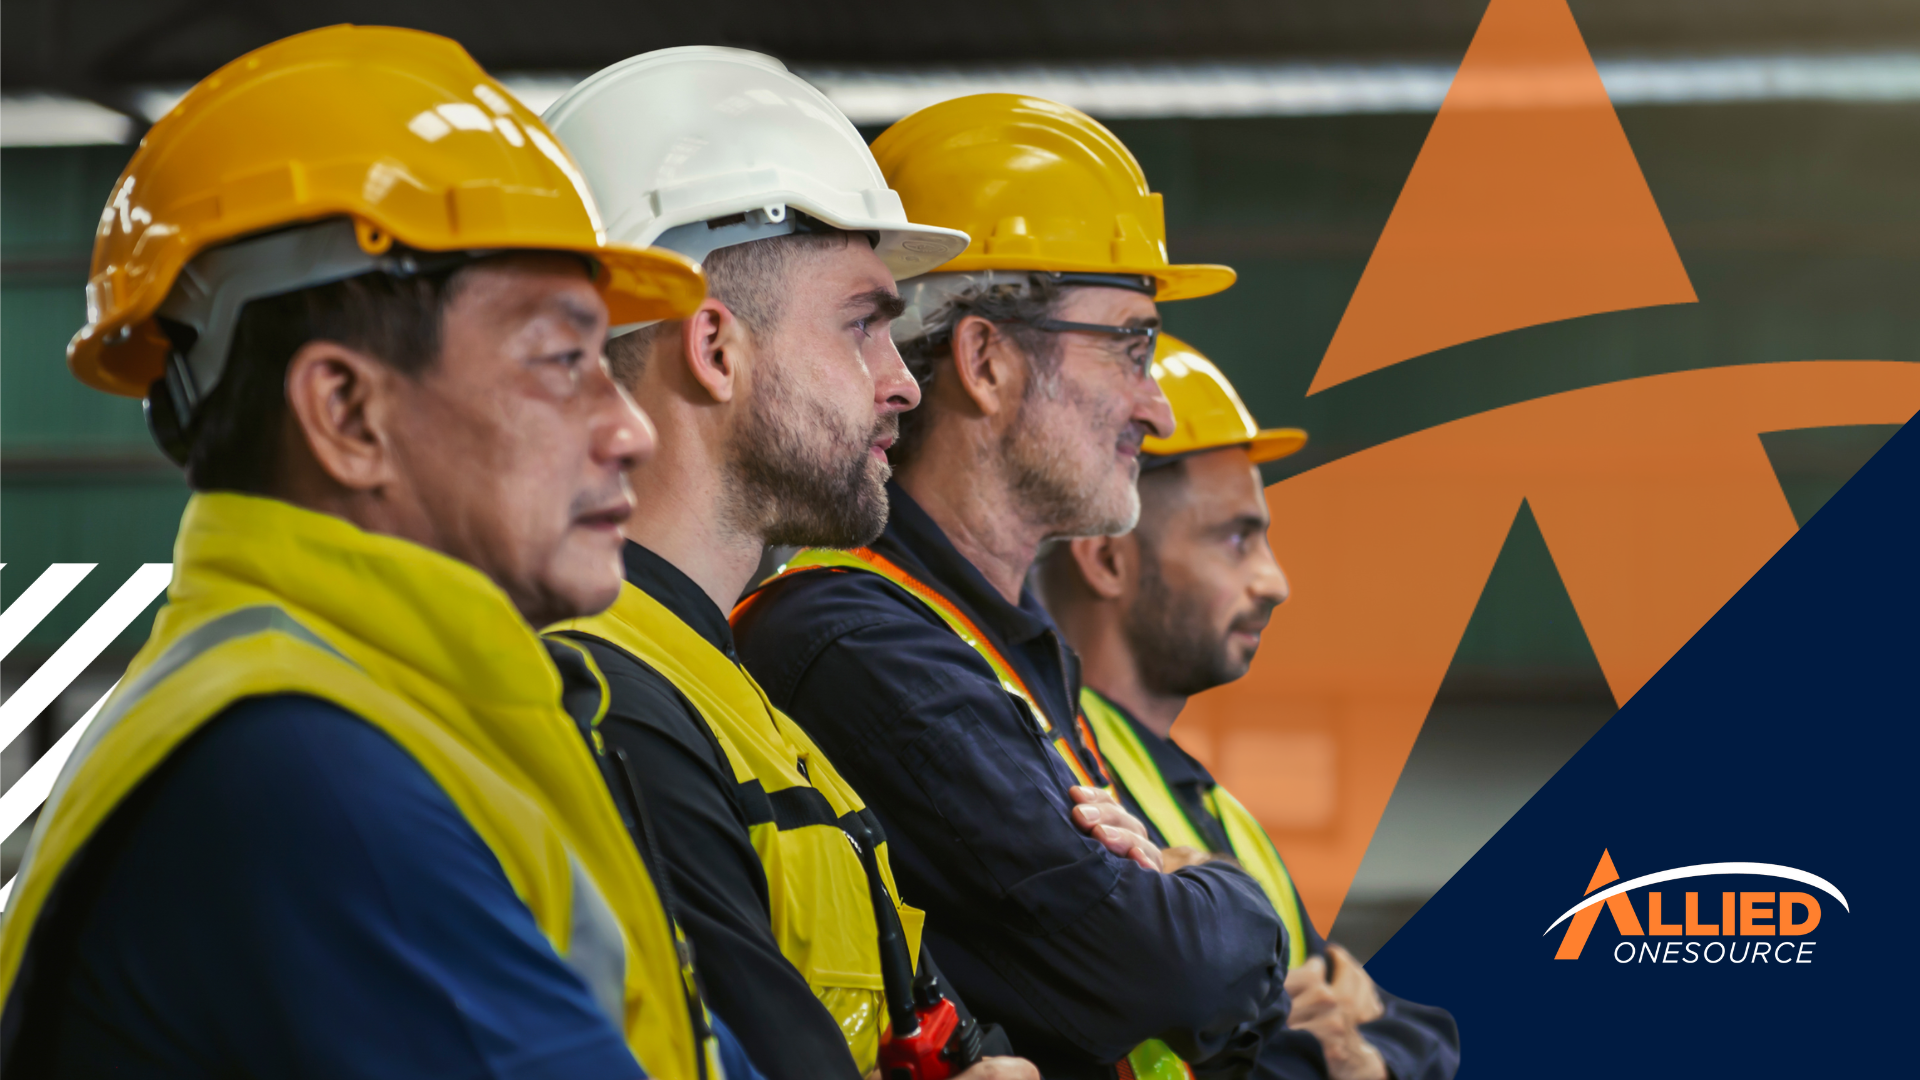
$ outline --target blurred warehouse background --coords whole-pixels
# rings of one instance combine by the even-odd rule
[[[139,134],[193,81],[245,50],[301,29],[347,21],[410,25],[454,36],[537,109],[586,72],[639,51],[679,44],[724,43],[772,52],[827,91],[870,136],[906,112],[944,97],[987,90],[1030,92],[1073,103],[1110,122],[1164,195],[1174,258],[1235,265],[1241,282],[1225,295],[1166,307],[1168,327],[1218,360],[1264,423],[1306,426],[1314,436],[1306,452],[1269,467],[1271,481],[1435,424],[1550,393],[1678,369],[1808,359],[1920,360],[1920,7],[1907,0],[1570,0],[1701,303],[1585,317],[1460,345],[1306,396],[1307,388],[1484,9],[1484,0],[982,2],[921,8],[856,0],[727,0],[695,7],[588,0],[349,3],[224,0],[5,0],[0,22],[0,498],[0,599],[9,605],[53,562],[99,564],[0,664],[9,696],[144,562],[166,562],[186,488],[147,440],[138,404],[87,392],[64,370],[63,345],[80,323],[92,227]],[[1615,706],[1539,531],[1522,508],[1334,931],[1367,957],[1608,718]],[[1762,436],[1789,502],[1802,523],[1892,432],[1863,426]],[[0,755],[0,776],[8,787],[112,682],[147,631],[143,614]],[[0,880],[10,877],[28,833],[24,824],[0,848]],[[1300,783],[1337,783],[1329,765],[1303,761]]]

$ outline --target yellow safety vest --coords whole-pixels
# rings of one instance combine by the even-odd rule
[[[1013,668],[971,620],[938,591],[872,549],[862,548],[847,551],[809,548],[798,552],[770,581],[793,574],[816,570],[850,571],[872,573],[899,586],[922,603],[989,664],[1005,692],[1024,704],[1030,716],[1080,783],[1089,786],[1107,787],[1106,780],[1091,775],[1065,737],[1065,724],[1079,723],[1083,736],[1105,770],[1111,771],[1083,717],[1052,719]],[[1160,1039],[1149,1039],[1133,1050],[1117,1067],[1122,1080],[1192,1080],[1193,1070]],[[752,601],[757,593],[748,597],[735,610],[736,618]]]
[[[1149,751],[1127,721],[1110,702],[1091,688],[1082,688],[1081,703],[1110,771],[1139,805],[1170,846],[1189,846],[1205,852],[1211,848],[1167,785]],[[1217,785],[1204,797],[1208,811],[1221,823],[1235,858],[1261,886],[1289,934],[1289,969],[1303,964],[1307,958],[1304,909],[1281,856],[1257,821],[1225,787]]]
[[[218,493],[194,495],[182,519],[169,602],[157,615],[151,637],[66,764],[39,818],[0,931],[0,1001],[11,1001],[16,976],[48,897],[78,852],[138,784],[199,728],[239,699],[298,693],[329,701],[373,724],[419,761],[485,842],[556,953],[580,973],[650,1076],[678,1080],[721,1076],[712,1042],[696,1034],[688,977],[668,918],[582,739],[560,704],[561,680],[542,644],[499,588],[472,567],[412,543],[363,531],[343,520],[266,498]]]
[[[840,1025],[860,1073],[870,1072],[877,1062],[880,1036],[888,1021],[873,901],[862,862],[841,821],[866,809],[863,802],[801,728],[771,704],[761,687],[736,663],[642,589],[626,583],[614,605],[603,614],[550,627],[552,634],[590,636],[628,653],[661,674],[683,693],[720,743],[739,785],[758,784],[774,808],[775,819],[750,824],[749,833],[768,881],[771,924],[778,946]],[[900,902],[883,841],[875,850],[881,875],[898,912],[911,955],[916,962],[925,914]]]

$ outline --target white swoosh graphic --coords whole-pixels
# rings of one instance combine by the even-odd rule
[[[1564,913],[1543,932],[1543,936],[1580,910],[1636,888],[1690,877],[1733,874],[1781,877],[1822,889],[1840,902],[1845,910],[1850,911],[1847,901],[1837,888],[1823,878],[1805,871],[1783,865],[1751,862],[1720,862],[1682,867],[1647,875],[1617,884],[1587,897]]]

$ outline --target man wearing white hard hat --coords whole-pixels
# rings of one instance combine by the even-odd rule
[[[990,1037],[941,994],[930,964],[919,963],[922,913],[901,903],[877,821],[808,736],[774,707],[736,659],[726,612],[749,583],[768,544],[855,546],[876,537],[886,521],[887,448],[920,393],[887,332],[901,305],[895,282],[943,263],[967,245],[965,233],[911,224],[856,130],[825,97],[770,58],[741,50],[695,47],[648,52],[595,74],[554,105],[545,117],[579,163],[620,242],[665,247],[703,263],[711,295],[688,319],[630,327],[608,347],[615,378],[645,403],[659,430],[656,458],[632,474],[639,510],[625,527],[626,585],[606,614],[557,625],[550,634],[587,650],[608,678],[611,706],[595,730],[615,764],[607,782],[631,807],[668,878],[711,1003],[767,1077],[856,1079],[902,1054],[954,1052],[979,1080],[1035,1076],[1027,1062],[983,1055]]]

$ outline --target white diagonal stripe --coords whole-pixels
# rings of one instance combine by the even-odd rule
[[[0,796],[0,837],[10,836],[44,801],[51,790],[61,770],[88,728],[115,689],[111,686],[54,745]]]
[[[0,706],[0,747],[11,743],[59,694],[63,692],[166,587],[171,577],[171,564],[145,563],[45,662]]]
[[[1844,909],[1850,911],[1850,906],[1842,894],[1826,879],[1799,869],[1777,864],[1746,862],[1722,862],[1681,867],[1647,875],[1614,885],[1602,891],[1590,895],[1564,913],[1549,926],[1542,936],[1579,911],[1636,888],[1684,878],[1717,875],[1746,875],[1779,877],[1800,882],[1823,890],[1839,901]]]
[[[87,563],[53,563],[19,597],[0,614],[0,659],[4,657],[60,603],[97,564]]]

